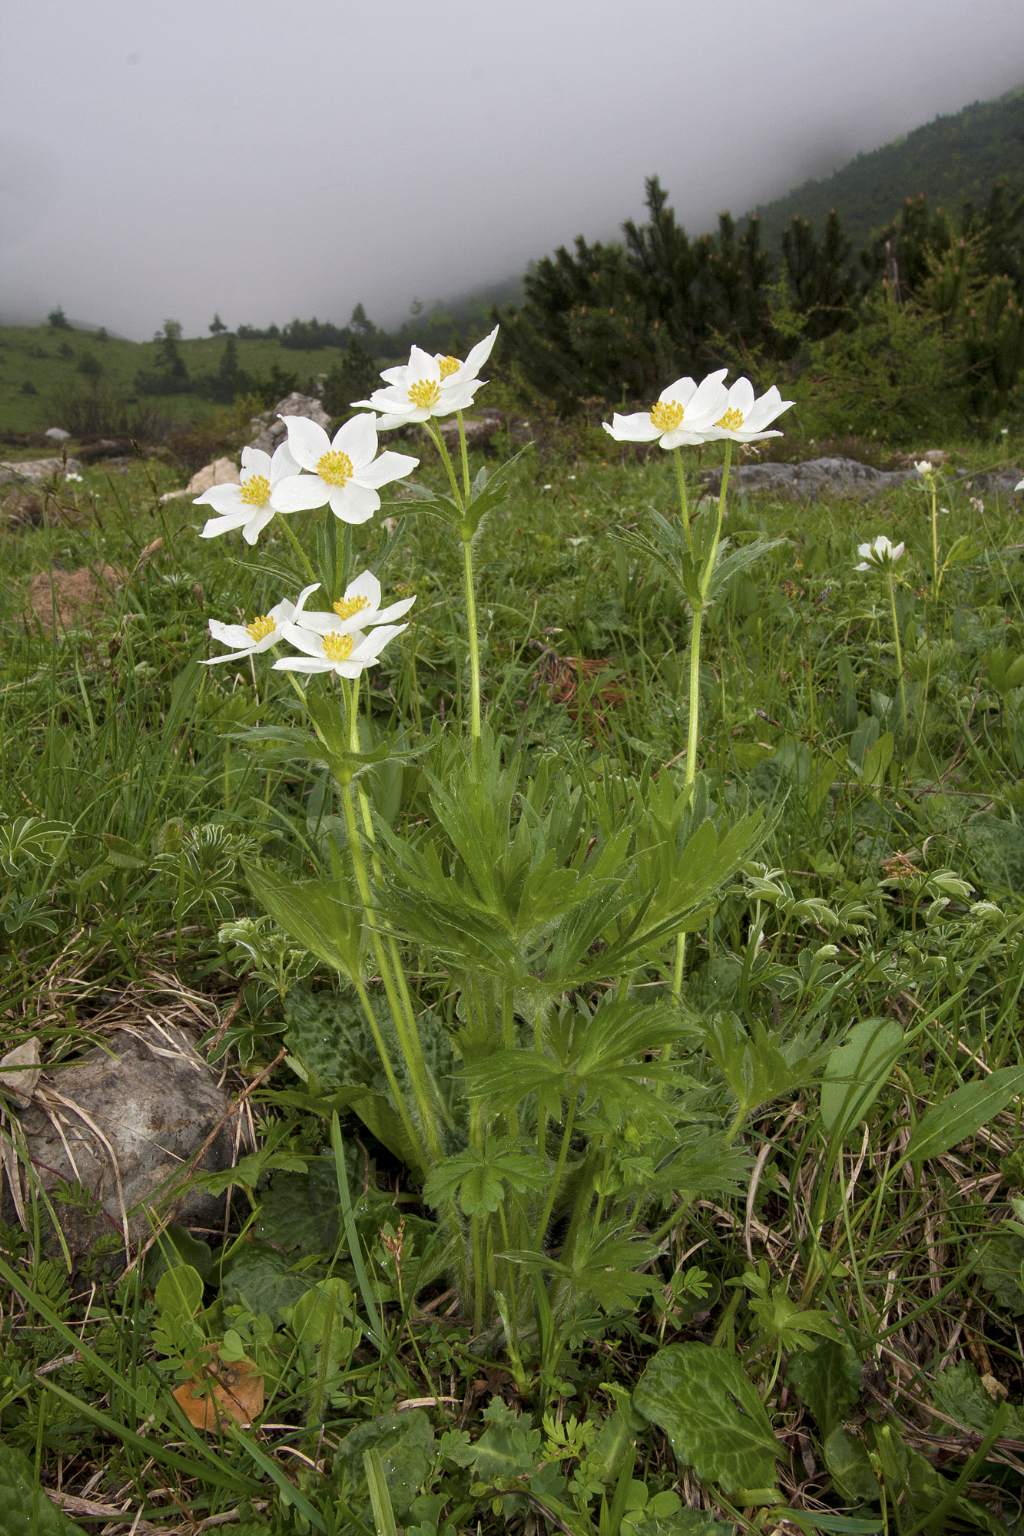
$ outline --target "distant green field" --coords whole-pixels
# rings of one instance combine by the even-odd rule
[[[0,432],[33,432],[62,424],[60,407],[70,393],[82,393],[98,382],[137,402],[151,402],[162,415],[175,420],[204,418],[217,407],[198,393],[152,396],[135,394],[135,379],[139,369],[152,370],[157,366],[158,343],[98,338],[96,332],[56,329],[46,325],[34,327],[0,327]],[[328,371],[339,356],[339,349],[298,350],[286,348],[274,340],[237,341],[240,368],[255,379],[267,377],[275,366],[299,377],[300,385]],[[215,373],[226,348],[226,336],[182,340],[178,347],[191,377]],[[95,359],[102,372],[92,377],[81,368],[91,366],[87,359]]]

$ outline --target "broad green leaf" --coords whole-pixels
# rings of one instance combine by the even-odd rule
[[[1004,1109],[1014,1097],[1024,1091],[1024,1068],[1000,1068],[983,1079],[977,1079],[966,1084],[928,1110],[914,1128],[907,1149],[907,1157],[916,1163],[939,1156],[967,1139]]]
[[[793,1353],[788,1362],[786,1374],[803,1403],[809,1408],[823,1437],[827,1437],[849,1414],[857,1401],[860,1390],[860,1363],[848,1345],[828,1340],[814,1348]]]
[[[863,781],[873,787],[880,787],[883,783],[894,756],[895,744],[892,732],[886,731],[865,751],[861,768]]]
[[[342,1477],[347,1496],[358,1508],[361,1500],[369,1501],[365,1470],[364,1453],[369,1450],[375,1452],[388,1489],[393,1510],[398,1519],[403,1519],[428,1476],[434,1457],[434,1433],[428,1416],[421,1408],[387,1414],[356,1426],[339,1442],[334,1459],[334,1472]]]
[[[164,1327],[170,1329],[174,1326],[189,1323],[194,1319],[202,1304],[204,1284],[201,1275],[188,1264],[178,1264],[166,1270],[160,1277],[155,1289],[155,1304]]]
[[[878,1482],[870,1462],[865,1446],[839,1425],[826,1436],[824,1443],[824,1450],[826,1465],[839,1491],[848,1499],[859,1501],[875,1501],[878,1497]]]
[[[679,1461],[693,1467],[700,1479],[720,1484],[726,1492],[769,1489],[774,1482],[776,1458],[781,1454],[760,1398],[735,1357],[724,1350],[696,1342],[666,1346],[657,1353],[640,1378],[633,1396],[636,1409],[665,1432]]]
[[[248,869],[247,876],[252,892],[268,913],[293,940],[319,959],[351,980],[359,974],[359,957],[361,922],[359,911],[346,886],[340,881],[321,881],[293,882],[279,879],[267,869]]]
[[[870,1019],[853,1026],[842,1045],[832,1053],[825,1069],[821,1092],[821,1117],[826,1130],[839,1143],[861,1123],[883,1087],[902,1046],[903,1031],[894,1020]]]
[[[38,1485],[33,1464],[25,1454],[10,1444],[0,1443],[0,1536],[84,1536],[82,1528],[68,1519],[48,1498]]]

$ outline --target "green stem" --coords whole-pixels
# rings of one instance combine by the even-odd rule
[[[479,647],[472,551],[472,539],[463,534],[463,560],[470,666],[470,729],[471,739],[475,747],[481,735],[481,688]]]
[[[903,731],[907,730],[907,709],[902,650],[896,604],[894,578],[891,565],[887,571],[887,578],[894,642],[902,723]]]
[[[367,1022],[370,1028],[400,1120],[412,1146],[417,1146],[419,1137],[395,1073],[385,1041],[363,981],[359,976],[353,976],[353,983]]]
[[[933,573],[932,592],[933,599],[938,597],[941,581],[939,566],[938,508],[937,488],[933,483],[931,489],[931,532]]]
[[[468,453],[468,446],[465,432],[463,412],[459,411],[456,415],[459,434],[461,463],[463,482],[464,503],[468,504],[471,494],[471,484]]]
[[[681,450],[677,448],[672,452],[678,489],[681,519],[689,553],[693,555],[693,545],[692,532],[689,518],[685,471],[683,466]]]
[[[284,531],[311,582],[320,583],[316,572],[297,535],[291,526],[289,515],[281,514],[278,519],[279,525]]]
[[[564,1129],[555,1170],[552,1178],[548,1195],[537,1230],[535,1246],[539,1252],[544,1253],[544,1241],[565,1171],[576,1114],[576,1099],[574,1095],[569,1102]]]
[[[465,505],[464,499],[460,489],[452,460],[446,444],[440,430],[433,421],[429,420],[423,423],[426,432],[433,442],[445,467],[454,500],[460,513],[464,511]]]

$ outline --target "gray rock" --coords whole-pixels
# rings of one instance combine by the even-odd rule
[[[1024,471],[1018,468],[1004,468],[995,470],[972,472],[959,472],[957,476],[958,483],[972,495],[997,494],[1011,496],[1024,475]]]
[[[81,473],[81,463],[75,459],[46,458],[37,460],[9,461],[0,462],[0,485],[22,482],[40,483],[53,478],[62,478],[65,473]]]
[[[283,415],[306,416],[329,430],[331,419],[324,409],[320,399],[293,392],[275,405],[272,410],[263,413],[251,419],[249,445],[270,453],[285,439],[287,430],[283,422],[277,419]]]
[[[65,430],[59,427],[52,427],[44,432],[45,437],[57,443],[61,443],[70,440],[72,434]]]
[[[882,471],[848,458],[817,458],[801,463],[754,463],[741,465],[730,472],[730,485],[743,493],[771,492],[778,497],[791,500],[812,500],[825,495],[867,498],[920,477],[914,469]],[[720,485],[721,471],[708,472],[705,482],[706,488],[716,494]]]
[[[172,1210],[175,1221],[196,1227],[216,1224],[224,1200],[193,1189],[181,1196],[181,1177],[209,1138],[213,1138],[199,1165],[206,1170],[231,1166],[235,1124],[230,1100],[183,1030],[148,1024],[138,1031],[122,1028],[111,1033],[103,1047],[95,1047],[70,1063],[45,1070],[34,1089],[31,1105],[18,1115],[20,1135],[36,1181],[47,1191],[72,1255],[80,1258],[101,1235],[117,1237],[123,1254],[152,1235],[155,1217]],[[27,1207],[32,1179],[7,1142],[1,1204],[4,1220],[13,1221]],[[81,1199],[63,1199],[56,1187],[66,1185],[87,1192]],[[49,1217],[42,1207],[39,1214],[45,1228]],[[16,1196],[12,1180],[21,1186]]]

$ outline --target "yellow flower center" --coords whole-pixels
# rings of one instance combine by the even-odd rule
[[[258,616],[245,626],[247,632],[255,643],[267,637],[275,631],[276,625],[275,620],[267,616]]]
[[[347,660],[351,653],[353,648],[353,640],[350,634],[341,635],[329,632],[323,636],[323,644],[324,654],[327,659],[334,662]]]
[[[267,477],[260,475],[253,475],[244,482],[241,489],[240,499],[243,504],[255,507],[264,507],[269,500],[271,487]]]
[[[345,452],[338,450],[331,450],[320,457],[317,463],[316,472],[325,483],[332,486],[343,487],[353,476],[353,467],[351,459]]]
[[[357,596],[350,598],[343,598],[336,601],[332,606],[335,613],[343,620],[347,620],[370,606],[369,599],[364,596]]]
[[[461,360],[453,356],[449,355],[439,359],[439,365],[441,378],[445,379],[451,376],[458,371],[462,365]]]
[[[684,418],[684,406],[677,401],[669,400],[658,400],[652,407],[650,411],[651,424],[662,433],[673,430],[681,424]]]
[[[731,431],[739,430],[744,424],[744,413],[737,408],[731,406],[715,424],[719,428]]]
[[[438,403],[441,397],[440,385],[436,380],[418,380],[409,386],[408,393],[413,405],[420,409],[429,409]]]

